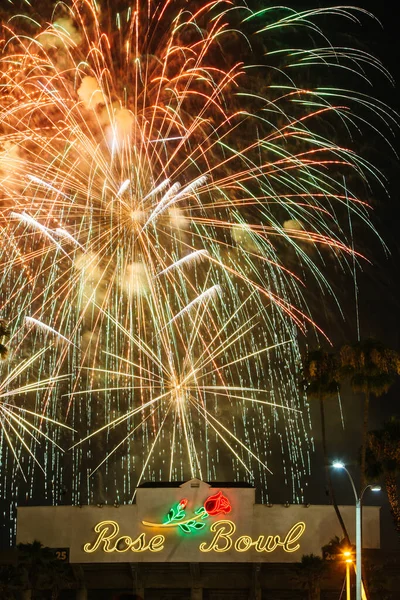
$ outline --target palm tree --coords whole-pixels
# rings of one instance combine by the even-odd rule
[[[355,554],[355,545],[350,545],[345,538],[340,539],[338,536],[334,536],[328,543],[322,547],[323,556],[328,556],[327,560],[335,560],[339,557],[343,557],[345,551],[349,551]]]
[[[367,440],[368,444],[367,448],[366,477],[371,479],[383,476],[393,519],[397,531],[400,536],[400,494],[397,482],[400,474],[400,419],[397,417],[393,417],[384,424],[382,429],[368,432]]]
[[[356,393],[364,393],[364,398],[361,455],[361,482],[360,489],[364,488],[366,483],[365,472],[368,423],[369,417],[369,404],[371,395],[379,397],[386,393],[394,382],[396,377],[400,372],[400,357],[398,353],[386,347],[378,341],[373,339],[367,339],[352,345],[344,345],[340,351],[340,372],[343,377],[349,378],[352,389]]]
[[[19,581],[17,569],[12,565],[5,565],[0,567],[0,598],[3,600],[16,600],[19,596]]]
[[[325,417],[325,401],[332,396],[336,395],[339,389],[339,377],[336,358],[334,354],[331,354],[321,349],[316,350],[309,351],[304,361],[303,368],[303,374],[306,391],[308,398],[318,400],[320,409],[320,413],[323,451],[326,489],[332,503],[347,543],[350,544],[349,537],[337,504],[332,483],[330,472],[327,447]]]
[[[44,582],[44,587],[51,589],[51,600],[58,600],[61,590],[70,588],[74,583],[74,577],[69,565],[61,562],[53,557],[53,560],[48,564],[43,578]]]
[[[380,600],[389,600],[394,597],[390,591],[391,585],[391,579],[390,572],[392,570],[386,563],[382,564],[377,563],[376,559],[367,555],[363,560],[363,579],[365,587],[371,596]],[[371,598],[369,594],[367,598]]]
[[[41,542],[34,540],[32,543],[18,544],[19,562],[21,566],[22,574],[25,580],[24,585],[25,589],[24,594],[24,600],[33,600],[41,583],[48,573],[51,566],[56,560],[52,551],[48,548],[43,546]]]
[[[10,336],[10,332],[8,328],[7,322],[3,319],[0,319],[0,359],[6,359],[8,354],[8,349],[4,344],[5,338],[6,338]]]
[[[300,563],[298,563],[297,568],[296,579],[305,590],[306,588],[308,600],[320,600],[321,581],[327,569],[327,563],[319,556],[312,554],[307,555],[303,555]]]

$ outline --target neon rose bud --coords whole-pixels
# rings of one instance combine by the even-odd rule
[[[188,502],[189,501],[185,498],[181,500],[178,506],[179,509],[182,510],[187,506]]]
[[[220,490],[218,493],[209,497],[204,503],[204,507],[206,511],[209,515],[216,515],[222,513],[226,514],[230,512],[232,508],[228,499],[223,495]]]

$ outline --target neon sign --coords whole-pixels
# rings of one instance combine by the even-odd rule
[[[99,535],[93,544],[87,542],[83,548],[85,553],[92,553],[100,549],[104,552],[109,553],[115,552],[122,553],[130,551],[135,553],[147,551],[154,552],[161,552],[164,548],[165,537],[162,535],[155,535],[147,542],[145,533],[141,533],[137,538],[133,539],[129,536],[119,536],[119,525],[114,521],[103,521],[96,524],[94,529]]]
[[[305,531],[306,526],[304,522],[297,522],[289,531],[282,541],[279,535],[259,536],[255,541],[248,535],[239,536],[234,542],[233,537],[236,530],[236,526],[231,520],[221,520],[214,522],[209,529],[216,534],[208,545],[205,541],[199,545],[200,552],[210,552],[212,551],[220,553],[229,551],[233,546],[235,551],[240,552],[245,552],[253,548],[258,552],[265,552],[269,553],[275,551],[278,547],[282,547],[285,552],[290,553],[297,551],[300,547],[300,544],[296,544]]]
[[[232,509],[229,501],[220,490],[219,492],[207,498],[203,505],[194,511],[195,516],[185,520],[186,514],[184,510],[189,502],[186,498],[182,499],[176,507],[172,507],[168,513],[164,523],[154,523],[146,521],[142,521],[142,525],[149,527],[177,527],[185,533],[190,533],[193,531],[203,529],[205,525],[204,519],[210,516],[215,516],[219,514],[228,514]]]
[[[248,534],[235,537],[236,525],[232,520],[221,519],[210,524],[210,532],[214,534],[210,542],[201,542],[197,550],[203,553],[215,552],[222,553],[232,550],[241,553],[253,550],[259,553],[270,553],[280,548],[287,553],[296,552],[300,547],[299,540],[307,527],[303,521],[296,522],[282,539],[280,535],[261,535],[253,540]],[[86,543],[83,548],[85,553],[93,553],[99,550],[106,553],[145,552],[160,552],[165,548],[166,536],[159,534],[147,538],[146,533],[142,533],[133,539],[129,536],[120,534],[120,529],[118,523],[114,521],[102,521],[93,528],[98,535],[94,543]],[[178,528],[186,534],[202,529],[207,525],[205,521],[208,517],[231,513],[232,508],[228,499],[220,491],[207,498],[203,505],[195,510],[193,516],[186,518],[185,510],[189,502],[185,497],[176,506],[171,508],[163,523],[157,523],[142,521],[142,525],[151,528],[165,529]]]
[[[270,553],[281,547],[284,552],[291,553],[299,550],[301,544],[297,543],[307,527],[304,522],[298,522],[294,524],[283,539],[278,535],[262,535],[254,540],[249,535],[242,535],[234,539],[234,535],[236,531],[236,526],[234,522],[229,520],[220,520],[213,523],[209,530],[215,534],[210,542],[202,542],[199,546],[199,550],[203,553],[213,552],[220,553],[227,552],[233,548],[237,552],[242,553],[253,549],[259,553]],[[119,525],[114,521],[102,521],[95,526],[95,532],[99,534],[93,543],[86,543],[83,548],[85,553],[93,553],[100,549],[106,553],[116,552],[120,553],[131,552],[138,553],[147,551],[152,552],[161,552],[164,548],[166,539],[164,535],[155,535],[147,541],[146,534],[142,533],[134,539],[126,535],[119,536]]]

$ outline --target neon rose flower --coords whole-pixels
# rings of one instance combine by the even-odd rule
[[[184,498],[183,498],[178,505],[178,510],[184,510],[186,507],[188,503],[188,499]]]
[[[232,508],[228,499],[223,495],[220,490],[218,493],[208,497],[204,503],[204,508],[209,515],[216,515],[221,513],[226,514],[230,512]]]
[[[232,508],[229,499],[220,491],[205,500],[204,505],[194,510],[194,515],[187,518],[185,510],[189,502],[187,498],[181,499],[179,503],[171,507],[163,523],[157,523],[142,521],[143,525],[151,527],[177,527],[186,534],[203,529],[206,525],[205,521],[208,517],[231,512]]]

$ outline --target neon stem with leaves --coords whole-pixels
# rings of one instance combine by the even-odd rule
[[[187,534],[197,530],[203,529],[205,525],[204,520],[210,516],[203,506],[194,511],[195,516],[185,520],[186,514],[184,510],[187,504],[187,500],[183,498],[176,507],[171,507],[171,508],[167,515],[166,521],[163,523],[153,523],[145,521],[142,521],[143,525],[150,527],[158,527],[167,528],[178,527]]]

